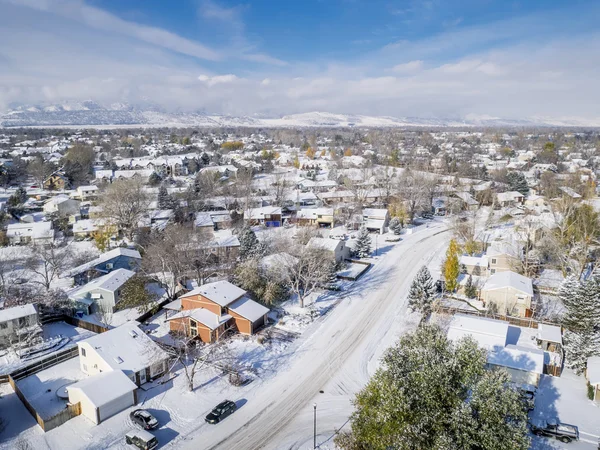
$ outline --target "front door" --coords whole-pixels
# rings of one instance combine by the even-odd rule
[[[143,370],[139,372],[140,385],[142,385],[147,382],[146,369],[143,369]]]

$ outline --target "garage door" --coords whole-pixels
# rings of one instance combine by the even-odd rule
[[[134,405],[134,396],[132,391],[103,405],[99,407],[99,417],[101,422],[110,417],[122,411],[130,406]]]
[[[264,325],[264,316],[263,316],[255,322],[253,324],[253,332],[257,331],[258,329]]]

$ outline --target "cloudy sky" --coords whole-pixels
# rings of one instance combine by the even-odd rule
[[[92,99],[101,103],[155,104],[170,110],[189,111],[202,110],[210,113],[279,115],[318,110],[339,113],[400,116],[449,117],[487,116],[508,118],[549,117],[600,118],[600,3],[596,0],[501,0],[241,0],[0,0],[0,112],[15,103],[40,104]]]

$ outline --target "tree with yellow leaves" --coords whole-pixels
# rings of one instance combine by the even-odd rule
[[[323,149],[320,154],[321,157],[325,157],[326,155],[326,151],[327,150]]]
[[[458,288],[458,277],[460,272],[459,257],[460,248],[455,239],[452,239],[446,253],[446,259],[443,265],[443,270],[446,286],[446,291],[453,292]]]
[[[100,228],[96,231],[92,233],[92,237],[96,246],[99,251],[103,253],[109,249],[111,237],[115,235],[116,231],[114,227],[110,225],[105,226]]]
[[[297,169],[301,168],[300,167],[300,162],[298,156],[299,155],[295,155],[295,157],[293,161],[293,167]]]
[[[344,156],[352,156],[352,150],[349,148],[347,148],[344,152]]]
[[[316,152],[313,147],[309,147],[306,151],[306,156],[310,159],[314,159]]]

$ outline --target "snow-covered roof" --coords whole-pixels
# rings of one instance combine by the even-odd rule
[[[296,212],[296,217],[299,219],[311,219],[316,220],[319,215],[324,216],[333,216],[334,212],[333,213],[333,208],[313,208],[311,209],[302,209]]]
[[[544,357],[544,352],[539,349],[528,348],[510,344],[502,349],[490,352],[487,359],[488,363],[500,366],[541,374],[543,373]]]
[[[15,237],[19,236],[30,237],[34,239],[38,239],[46,237],[52,237],[54,232],[52,228],[52,222],[36,222],[34,223],[21,223],[9,224],[7,227],[7,237]]]
[[[224,314],[220,316],[204,308],[195,308],[197,309],[184,310],[166,319],[169,321],[182,318],[190,318],[204,325],[210,329],[213,330],[230,320],[232,316]]]
[[[470,316],[462,314],[455,314],[450,324],[448,332],[448,338],[453,341],[457,341],[467,336],[471,336],[479,345],[489,350],[498,349],[503,348],[506,344],[509,323],[487,318]]]
[[[157,362],[167,358],[168,354],[164,351],[149,337],[139,327],[136,321],[127,322],[120,326],[82,341],[78,342],[78,345],[86,344],[93,348],[104,361],[114,370],[119,370],[137,372]]]
[[[313,247],[322,248],[330,251],[335,252],[339,247],[344,245],[344,241],[339,239],[312,237],[307,244],[308,247]]]
[[[178,298],[177,299],[171,302],[170,302],[163,306],[163,309],[173,310],[180,311],[181,309],[181,300],[182,299]]]
[[[502,272],[498,272],[492,275],[486,282],[482,289],[482,291],[501,289],[508,287],[521,291],[529,296],[533,296],[532,280],[515,272],[509,271]]]
[[[363,210],[363,217],[366,217],[377,220],[380,219],[384,219],[386,218],[388,214],[388,210],[386,209],[367,208]]]
[[[141,260],[141,254],[136,250],[119,247],[102,254],[95,259],[89,262],[72,269],[65,274],[65,276],[73,276],[91,269],[96,266],[104,263],[120,256],[124,256],[135,259]]]
[[[596,385],[600,384],[600,356],[592,356],[587,359],[587,365],[586,376],[588,380],[591,385]]]
[[[181,297],[189,297],[199,295],[205,297],[221,306],[226,306],[246,294],[246,291],[225,280],[223,280],[205,284],[194,289]]]
[[[121,370],[115,370],[100,373],[96,375],[87,378],[71,385],[66,388],[68,392],[72,390],[78,390],[89,399],[92,404],[96,407],[100,407],[106,405],[115,400],[137,389],[135,383]]]
[[[539,324],[538,328],[537,337],[539,340],[557,343],[560,343],[562,346],[562,334],[561,327],[555,325],[543,324]]]
[[[100,226],[104,225],[104,220],[99,218],[97,219],[86,219],[77,221],[73,225],[73,233],[88,233],[92,232],[97,231]]]
[[[540,274],[538,279],[534,280],[534,284],[539,287],[543,288],[552,289],[558,290],[565,278],[561,270],[548,269],[544,269]]]
[[[523,194],[517,191],[511,191],[507,192],[499,193],[497,195],[498,201],[503,202],[515,201],[516,200],[524,197]]]
[[[228,306],[228,309],[252,322],[256,321],[269,312],[269,309],[262,305],[244,296],[234,302]]]
[[[244,219],[264,219],[264,215],[281,215],[282,212],[280,207],[270,206],[267,206],[259,208],[254,208],[244,211]]]
[[[85,297],[88,292],[98,289],[114,292],[120,288],[125,282],[135,275],[135,272],[125,269],[118,269],[93,280],[88,283],[69,292],[69,297],[74,298]]]
[[[459,264],[467,266],[478,266],[487,268],[488,264],[488,259],[486,255],[479,256],[475,256],[461,255],[459,259]]]
[[[25,304],[27,305],[22,305],[4,309],[0,310],[0,323],[8,322],[12,320],[37,314],[37,310],[33,304]]]

